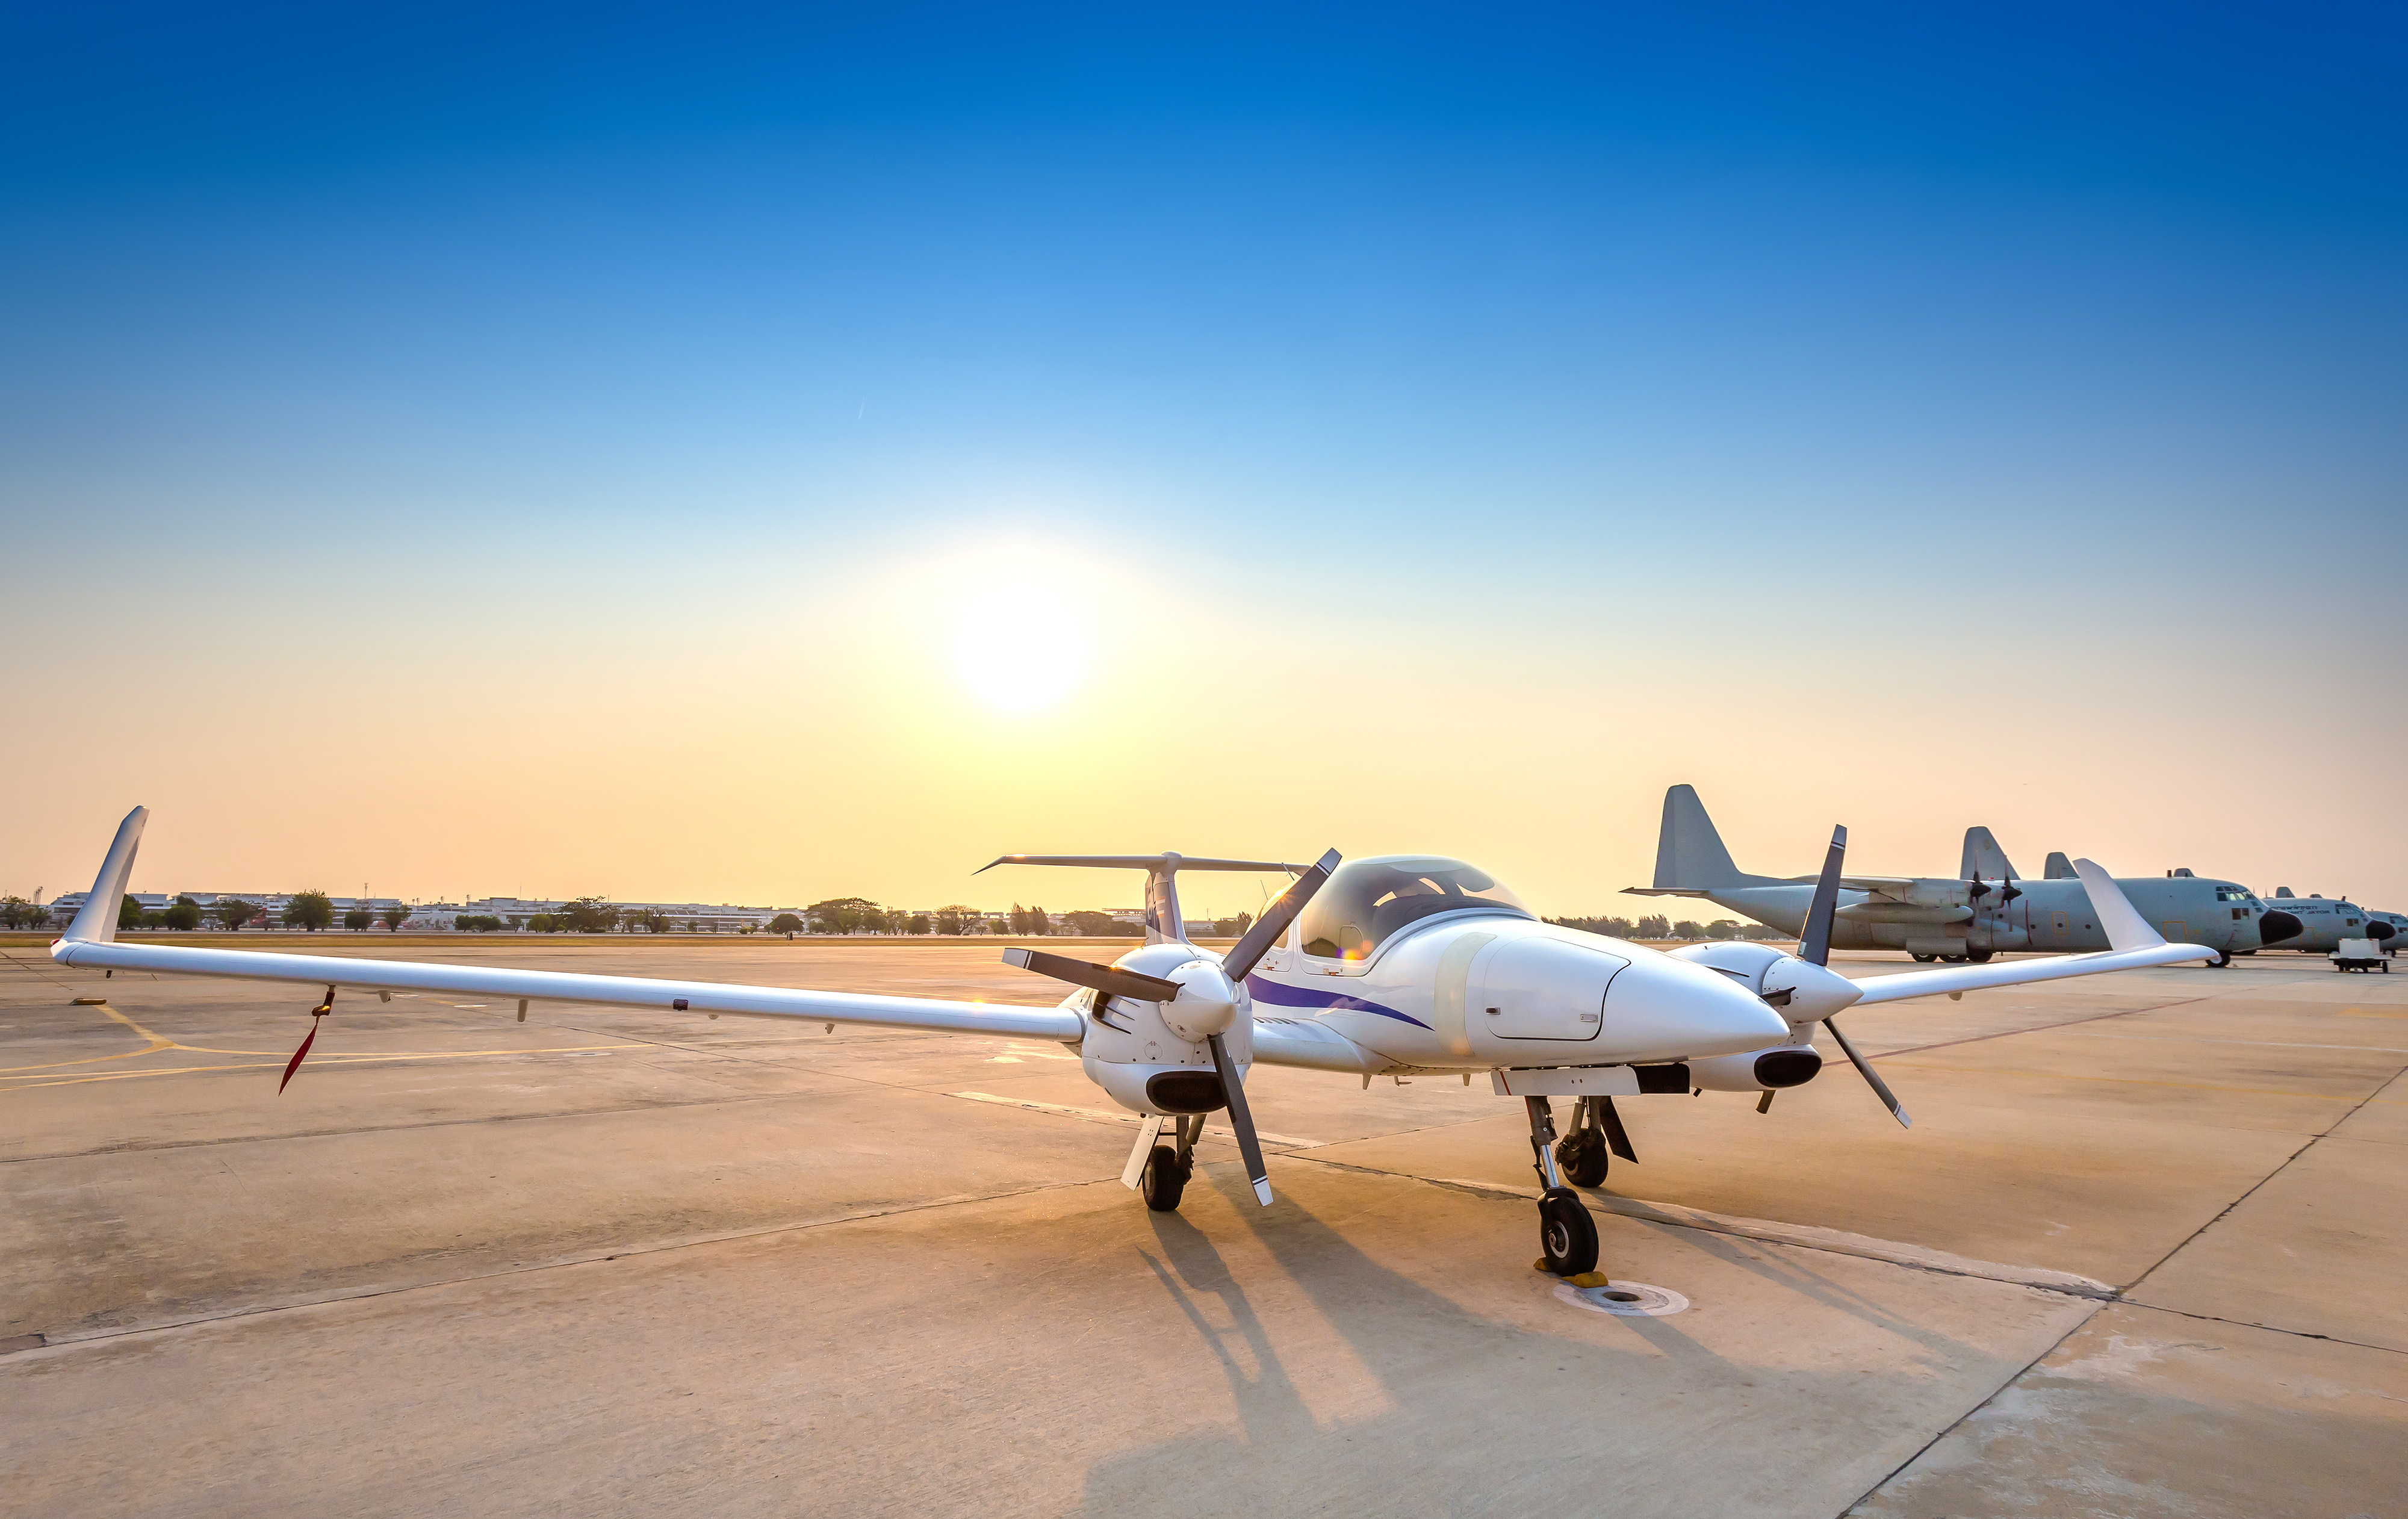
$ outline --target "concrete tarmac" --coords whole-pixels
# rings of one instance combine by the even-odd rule
[[[1684,1312],[1620,1318],[1566,1303],[1538,1271],[1533,1178],[1520,1105],[1443,1079],[1376,1083],[1266,1068],[1249,1082],[1280,1201],[1256,1209],[1217,1127],[1180,1213],[1154,1215],[1116,1182],[1133,1132],[1059,1047],[652,1013],[345,996],[288,1092],[275,1089],[312,999],[284,988],[66,973],[29,942],[0,950],[0,1482],[10,1514],[1019,1513],[1347,1513],[2392,1515],[2408,1513],[2408,983],[2275,956],[1879,1007],[1848,1017],[1916,1121],[1901,1131],[1842,1063],[1759,1115],[1737,1094],[1624,1099],[1638,1154],[1592,1196],[1609,1274],[1685,1295]],[[767,942],[329,940],[317,950],[1046,1003],[1046,983],[996,964],[993,947]],[[1851,975],[1910,969],[1902,957],[1841,957]]]

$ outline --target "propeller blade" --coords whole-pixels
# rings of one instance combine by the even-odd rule
[[[1803,926],[1799,957],[1819,966],[1828,966],[1833,915],[1836,909],[1846,843],[1845,826],[1835,826],[1825,862]]]
[[[1135,1000],[1167,1002],[1175,999],[1181,989],[1178,982],[1148,975],[1051,953],[1015,947],[1003,951],[1002,962],[1072,984]]]
[[[285,1088],[311,1048],[320,1026],[320,1021],[330,1013],[336,989],[330,984],[321,1004],[311,1010],[312,1022],[308,1032],[283,1071],[279,1087],[280,1095]]]
[[[1261,915],[1223,957],[1224,968],[1233,984],[1240,984],[1265,953],[1283,936],[1290,924],[1330,876],[1341,859],[1333,848],[1302,873]]]
[[[1822,1025],[1830,1032],[1849,1059],[1902,1127],[1912,1127],[1911,1119],[1896,1096],[1831,1018],[1825,1018]]]
[[[1240,1082],[1226,1045],[1223,1035],[1215,1033],[1207,1039],[1226,1098],[1229,1116],[1254,1194],[1261,1205],[1268,1206],[1273,1201],[1266,1166]]]

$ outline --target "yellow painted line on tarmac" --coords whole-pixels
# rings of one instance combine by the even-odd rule
[[[15,1068],[0,1068],[0,1073],[47,1070],[132,1058],[166,1049],[179,1048],[174,1042],[153,1033],[104,1003],[96,1004],[106,1015],[150,1041],[147,1048],[97,1057],[85,1057],[74,1060]]]
[[[2290,1091],[2157,1080],[2115,1078],[2024,1070],[2002,1068],[1959,1068],[1895,1060],[1883,1060],[1889,1068],[1925,1069],[1979,1075],[2021,1076],[2038,1080],[2090,1082],[2249,1095],[2266,1095],[2314,1100],[2357,1103],[2366,1101],[2408,1106],[2402,1100]]]

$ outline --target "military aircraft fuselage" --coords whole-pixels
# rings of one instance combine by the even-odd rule
[[[1985,954],[2002,952],[2092,952],[2110,948],[2079,880],[1991,881],[1986,893],[1976,896],[1969,881],[1931,877],[1878,893],[1843,890],[1833,927],[1834,949],[1891,949],[1928,955]],[[2260,926],[2269,906],[2238,883],[2197,877],[2119,878],[2115,882],[2147,920],[2172,941],[2203,944],[2228,954],[2253,953],[2264,943]],[[1812,883],[1712,887],[1688,893],[1788,933],[1799,932],[1813,890]]]

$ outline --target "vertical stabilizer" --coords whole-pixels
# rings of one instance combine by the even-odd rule
[[[2052,852],[2047,855],[2044,867],[2044,879],[2053,880],[2076,879],[2077,873],[2068,856],[2062,852]]]
[[[114,940],[123,895],[147,817],[147,809],[138,806],[124,818],[105,858],[91,894],[63,937],[68,940],[107,942]]]
[[[2021,879],[1988,828],[1979,825],[1967,828],[1958,875],[1960,879],[2014,880]],[[2052,855],[2053,861],[2062,857]]]
[[[1770,878],[1746,875],[1738,869],[1693,786],[1684,783],[1669,787],[1664,803],[1654,883],[1656,888],[1701,889],[1767,883]]]

